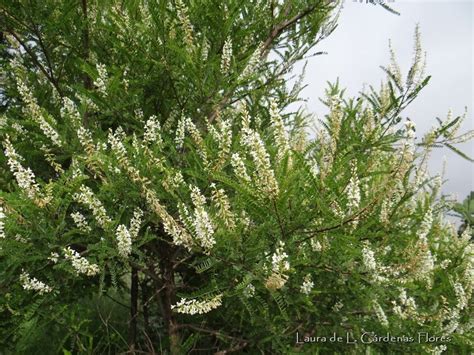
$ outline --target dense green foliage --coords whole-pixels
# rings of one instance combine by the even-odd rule
[[[1,1],[0,20],[3,25],[1,68],[2,94],[0,137],[5,152],[0,155],[0,346],[5,353],[25,354],[88,353],[222,353],[244,351],[251,353],[324,353],[328,351],[426,353],[466,352],[473,343],[471,310],[474,263],[469,227],[459,239],[454,227],[443,218],[453,203],[439,194],[441,178],[426,175],[426,159],[433,147],[464,142],[470,135],[456,135],[463,117],[449,117],[418,140],[413,122],[402,118],[403,111],[428,83],[417,31],[413,64],[404,77],[394,58],[384,70],[387,79],[380,89],[371,88],[357,99],[347,97],[338,84],[329,85],[324,101],[328,109],[312,138],[307,134],[312,117],[302,110],[290,111],[298,101],[301,80],[289,89],[284,81],[295,63],[314,53],[315,45],[334,30],[336,2],[307,0],[276,1],[71,1]],[[334,343],[300,344],[295,341],[335,334],[359,339],[358,344]],[[364,332],[405,337],[406,341],[360,343]],[[440,338],[435,341],[418,340],[420,331]]]

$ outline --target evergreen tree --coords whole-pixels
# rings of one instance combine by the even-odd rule
[[[6,353],[208,353],[310,353],[330,351],[423,352],[465,352],[472,344],[473,249],[468,228],[459,239],[453,226],[442,217],[452,203],[439,194],[441,178],[426,176],[426,158],[433,147],[466,141],[472,134],[457,134],[462,118],[449,116],[421,139],[416,139],[414,123],[400,116],[430,79],[424,73],[423,55],[417,30],[413,64],[403,76],[393,54],[381,89],[371,88],[357,99],[347,97],[337,83],[329,85],[324,102],[328,109],[313,139],[307,134],[312,117],[301,109],[291,112],[290,105],[298,102],[301,80],[289,89],[285,81],[295,63],[314,53],[315,45],[335,29],[338,2],[326,0],[130,1],[71,0],[34,2],[1,0],[0,15],[3,36],[1,69],[2,99],[7,103],[0,119],[0,140],[2,144],[0,186],[0,343]],[[384,342],[376,339],[389,333],[403,340]],[[318,336],[328,338],[327,342],[301,344]],[[345,337],[343,342],[329,343],[332,333]],[[347,333],[359,343],[345,344]]]

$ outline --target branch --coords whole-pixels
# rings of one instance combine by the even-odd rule
[[[29,55],[33,62],[38,68],[46,77],[51,83],[55,88],[62,97],[62,92],[58,84],[55,80],[40,62],[34,53],[19,36],[19,35],[14,32],[13,30],[9,30],[8,33],[9,33],[17,40],[28,55]]]
[[[135,351],[136,342],[137,334],[137,326],[138,304],[138,273],[137,269],[132,267],[131,274],[130,302],[130,309],[129,334],[129,348],[131,352]]]
[[[181,324],[180,323],[179,328],[187,328],[201,332],[202,332],[213,335],[217,337],[222,337],[240,342],[241,344],[245,344],[245,347],[248,343],[248,341],[244,339],[237,337],[231,336],[215,330],[204,328],[191,324]]]
[[[88,61],[90,53],[90,44],[88,24],[88,7],[87,0],[82,0],[81,5],[83,16],[84,22],[82,32],[82,55],[84,62]],[[89,90],[93,90],[93,84],[91,79],[89,75],[84,71],[83,78],[83,82],[85,89]],[[86,111],[84,114],[83,121],[84,125],[87,127],[90,113]]]
[[[305,10],[289,19],[285,20],[274,26],[270,33],[270,34],[264,42],[261,54],[261,59],[265,58],[268,54],[272,44],[286,29],[313,12],[316,9],[317,5],[314,5],[309,7]],[[238,86],[239,85],[235,85],[228,93],[224,95],[220,101],[214,108],[208,116],[209,122],[210,123],[216,118],[219,113],[229,102],[233,93]],[[288,11],[289,7],[285,10]]]

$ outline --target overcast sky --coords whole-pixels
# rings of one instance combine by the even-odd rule
[[[391,39],[401,68],[406,73],[411,63],[413,51],[413,36],[416,23],[420,25],[423,49],[427,52],[427,74],[432,75],[430,83],[404,113],[403,117],[409,116],[417,125],[418,137],[435,123],[435,117],[445,118],[448,111],[451,107],[455,116],[462,114],[467,105],[468,114],[463,126],[463,131],[474,128],[472,111],[474,106],[473,91],[473,1],[397,0],[388,4],[400,12],[400,16],[394,15],[377,6],[352,0],[345,0],[337,28],[333,34],[318,45],[317,51],[326,51],[327,55],[311,58],[307,67],[306,82],[308,86],[301,95],[306,98],[308,110],[320,116],[327,111],[317,98],[323,96],[327,81],[334,81],[339,77],[341,85],[347,88],[348,94],[356,96],[365,83],[378,87],[385,74],[378,66],[388,64],[388,40]],[[430,163],[430,171],[433,175],[441,172],[443,156],[447,158],[447,180],[443,189],[443,193],[452,193],[463,199],[474,187],[474,165],[445,148],[434,150]],[[474,144],[471,142],[460,146],[469,156],[474,156]]]

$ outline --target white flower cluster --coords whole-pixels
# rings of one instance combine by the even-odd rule
[[[255,288],[252,284],[248,284],[243,291],[243,293],[244,297],[248,298],[252,298],[255,294]]]
[[[8,135],[4,142],[5,152],[4,150],[5,155],[8,159],[7,163],[17,182],[19,186],[26,194],[30,199],[34,200],[38,197],[40,193],[40,189],[38,184],[36,183],[34,174],[30,168],[24,168],[20,162],[23,158],[18,154],[16,152],[13,146],[10,141]]]
[[[188,132],[198,148],[197,151],[203,161],[204,166],[207,167],[208,165],[207,154],[205,148],[204,141],[199,131],[196,126],[193,122],[189,117],[182,117],[178,122],[177,130],[176,131],[175,142],[177,146],[177,149],[182,149],[186,132]]]
[[[162,143],[162,140],[160,132],[161,128],[160,124],[156,116],[152,115],[147,121],[145,125],[144,138],[143,138],[146,143],[151,143],[155,142],[159,145],[163,144]]]
[[[457,301],[457,307],[459,310],[463,310],[463,309],[468,307],[468,299],[466,295],[465,291],[461,283],[459,282],[455,282],[453,286],[456,295]]]
[[[362,250],[362,256],[364,268],[370,273],[369,276],[375,283],[387,281],[386,277],[381,275],[381,273],[386,272],[386,267],[379,266],[375,258],[375,253],[371,250],[369,246],[364,246]]]
[[[410,139],[414,138],[415,133],[416,129],[416,126],[414,122],[408,119],[407,119],[404,124],[406,132],[407,132],[407,137]]]
[[[68,117],[75,125],[81,124],[82,119],[80,113],[79,113],[75,104],[70,98],[64,96],[63,100],[63,104],[60,110],[62,118],[63,117]]]
[[[281,115],[280,115],[278,106],[275,100],[272,99],[270,103],[270,117],[271,121],[274,131],[274,136],[277,148],[278,147],[277,160],[281,160],[290,150],[290,147],[287,133],[285,129]]]
[[[93,84],[95,85],[97,89],[103,96],[107,96],[107,92],[108,74],[105,65],[103,64],[98,63],[97,65],[96,63],[96,68],[98,75],[97,79],[95,80]]]
[[[403,81],[401,72],[400,68],[396,59],[395,52],[392,46],[391,41],[390,39],[389,41],[390,62],[389,68],[388,68],[394,79],[398,87],[402,88],[403,86]]]
[[[170,192],[177,189],[181,186],[184,185],[184,178],[180,170],[176,171],[170,170],[172,171],[167,170],[166,173],[165,177],[162,182],[163,187],[169,192]]]
[[[432,227],[433,220],[431,207],[429,207],[424,216],[420,226],[417,232],[417,237],[418,235],[419,241],[423,244],[427,244],[427,236]]]
[[[376,271],[377,267],[377,264],[375,259],[375,255],[374,253],[369,247],[365,246],[362,251],[363,263],[366,269],[370,271]]]
[[[235,217],[231,209],[229,199],[224,190],[222,189],[218,189],[214,183],[211,184],[212,192],[212,201],[218,209],[217,214],[220,219],[224,222],[225,226],[231,230],[235,229]]]
[[[322,251],[323,247],[319,240],[312,238],[310,241],[311,249],[316,252],[318,252]]]
[[[201,60],[202,62],[206,62],[208,57],[209,51],[209,47],[210,47],[209,43],[205,37],[204,38],[201,47]]]
[[[233,153],[231,157],[231,164],[233,169],[236,176],[245,181],[249,183],[251,182],[251,179],[247,172],[245,165],[242,159],[238,153]]]
[[[49,260],[56,264],[59,260],[59,254],[56,252],[51,252],[50,256],[48,257],[48,261]]]
[[[80,256],[78,252],[69,247],[63,249],[64,255],[67,260],[71,261],[72,266],[75,270],[77,275],[84,274],[87,276],[92,276],[96,275],[100,270],[97,264],[92,264],[85,258]]]
[[[246,138],[244,140],[244,144],[247,146],[255,164],[255,172],[256,186],[268,196],[272,197],[276,197],[279,192],[278,184],[271,166],[269,155],[259,134],[254,131],[250,131]]]
[[[187,118],[183,117],[178,121],[177,129],[176,130],[175,141],[177,148],[177,149],[181,149],[183,146],[185,136],[186,128],[186,124]]]
[[[394,206],[398,202],[401,197],[403,193],[403,186],[401,185],[401,181],[397,179],[396,185],[394,188],[384,199],[381,206],[380,215],[380,220],[384,225],[388,225],[390,221],[390,215]]]
[[[304,279],[303,283],[300,288],[300,290],[302,293],[307,295],[311,293],[311,292],[314,287],[314,283],[310,274],[307,274]]]
[[[86,219],[82,213],[78,212],[73,212],[75,213],[71,213],[71,216],[79,230],[80,230],[83,232],[88,233],[91,231],[91,227],[88,224]]]
[[[246,66],[242,72],[239,77],[239,80],[243,80],[252,75],[258,67],[261,61],[262,52],[264,44],[262,42],[253,53],[249,59]]]
[[[421,37],[420,32],[418,24],[415,29],[415,38],[414,55],[412,67],[407,76],[406,83],[407,86],[410,87],[413,85],[415,87],[419,85],[424,78],[424,73],[426,65],[426,52],[423,56],[423,51],[421,45]]]
[[[123,168],[127,168],[130,166],[128,158],[126,149],[122,141],[122,130],[117,129],[115,133],[111,131],[109,131],[108,138],[108,142],[111,147],[112,150],[115,154],[120,164]]]
[[[359,179],[357,173],[356,165],[352,163],[351,176],[348,186],[346,187],[347,195],[347,203],[348,213],[351,214],[355,212],[359,207],[360,202],[361,198],[360,192]]]
[[[63,105],[61,109],[61,115],[64,117],[69,118],[75,127],[78,138],[81,145],[90,157],[95,151],[95,147],[91,132],[86,128],[82,124],[82,119],[80,114],[74,102],[66,96],[63,100]]]
[[[74,193],[73,198],[79,203],[81,203],[88,207],[92,212],[98,223],[101,227],[105,229],[112,222],[100,200],[96,197],[91,189],[85,185],[81,185],[80,190],[79,188],[80,193]]]
[[[222,75],[223,74],[227,74],[229,70],[231,65],[232,53],[232,40],[230,36],[226,39],[222,51],[221,66],[220,66]]]
[[[52,291],[52,288],[44,283],[40,281],[35,278],[31,278],[29,274],[25,272],[23,272],[20,276],[20,281],[22,284],[23,289],[28,290],[36,291],[41,295],[48,293]]]
[[[442,261],[439,265],[441,269],[445,269],[451,264],[452,260],[450,259],[446,259]]]
[[[127,258],[131,253],[132,247],[132,238],[130,232],[126,227],[125,225],[120,225],[117,227],[116,234],[117,244],[119,255],[123,257],[123,258]]]
[[[208,214],[204,207],[205,207],[206,199],[201,193],[198,187],[190,185],[191,193],[191,199],[195,207],[192,222],[196,236],[201,247],[208,251],[213,247],[216,241],[213,236],[214,234],[214,227]]]
[[[377,301],[373,301],[373,305],[372,305],[377,318],[382,325],[382,326],[387,327],[388,327],[389,323],[385,313],[383,309]]]
[[[434,355],[440,355],[447,350],[447,346],[445,345],[441,345],[434,347],[430,352]]]
[[[177,15],[182,27],[184,34],[185,34],[184,39],[187,46],[187,50],[191,52],[194,47],[193,27],[191,23],[187,13],[188,9],[182,0],[176,0],[176,7]]]
[[[418,245],[421,251],[421,253],[419,256],[418,269],[417,267],[415,277],[420,280],[423,280],[427,282],[427,287],[430,288],[432,287],[432,272],[435,267],[435,258],[426,244]]]
[[[47,137],[58,147],[62,146],[62,143],[58,133],[56,131],[45,119],[37,102],[33,95],[24,82],[17,78],[17,87],[23,101],[26,105],[26,112],[39,126],[45,135]]]
[[[267,279],[265,285],[269,290],[276,290],[282,288],[288,280],[287,272],[290,270],[290,266],[287,253],[284,250],[285,244],[283,241],[279,241],[278,246],[273,254],[271,259],[271,263],[272,267],[271,274]]]
[[[416,303],[413,297],[408,297],[405,289],[401,289],[399,297],[400,303],[398,305],[396,301],[392,301],[394,314],[398,315],[402,320],[413,318],[417,318],[417,308]]]
[[[130,234],[132,238],[133,239],[137,239],[138,235],[141,225],[144,212],[139,208],[136,208],[134,211],[133,216],[130,223]]]
[[[0,238],[4,239],[5,237],[6,239],[5,231],[5,227],[4,220],[6,217],[6,216],[3,211],[3,207],[1,205],[0,208]]]
[[[209,132],[218,145],[219,153],[219,159],[215,165],[214,169],[218,169],[225,164],[230,153],[231,148],[232,144],[232,122],[229,120],[225,120],[221,119],[217,121],[218,130],[212,125],[208,123],[208,128]]]
[[[197,314],[202,314],[207,313],[214,309],[218,308],[222,303],[222,294],[219,294],[208,300],[201,300],[201,301],[194,299],[189,299],[184,298],[179,301],[176,305],[172,305],[172,309],[179,313],[192,315]]]

